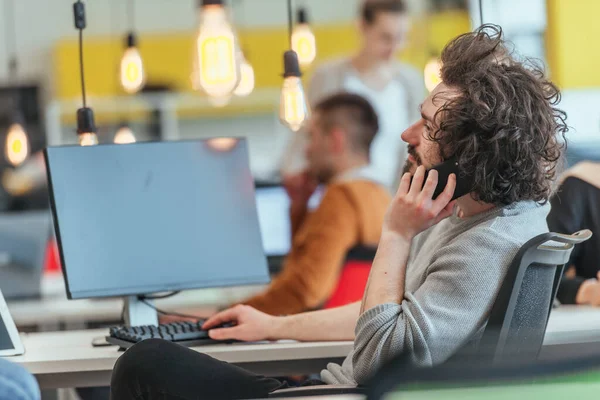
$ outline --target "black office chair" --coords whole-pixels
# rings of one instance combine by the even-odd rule
[[[552,233],[546,233],[539,235],[525,243],[513,259],[492,309],[487,325],[476,348],[466,347],[449,360],[446,364],[453,365],[468,363],[483,365],[491,365],[507,361],[524,363],[536,360],[542,345],[549,316],[562,274],[574,246],[589,239],[592,235],[592,231],[584,230],[571,235]],[[332,385],[301,388],[285,389],[272,393],[269,397],[280,398],[333,394],[364,393],[365,388],[340,387]]]
[[[517,359],[522,362],[526,362],[536,360],[542,347],[548,320],[565,266],[575,245],[588,240],[592,235],[592,231],[584,230],[571,235],[552,233],[541,234],[527,242],[519,251],[513,260],[491,311],[489,319],[474,356],[481,362],[498,362]],[[456,358],[473,356],[473,352],[459,352]]]

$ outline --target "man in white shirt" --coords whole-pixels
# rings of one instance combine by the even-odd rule
[[[371,166],[380,182],[395,192],[400,177],[399,170],[404,164],[406,157],[406,147],[399,135],[415,121],[419,119],[418,105],[423,101],[426,92],[421,74],[412,67],[397,61],[395,57],[398,51],[404,47],[410,27],[410,21],[404,0],[363,0],[358,27],[361,39],[361,47],[357,53],[349,57],[330,61],[317,68],[308,87],[308,101],[312,106],[326,96],[345,91],[363,96],[372,104],[378,115],[380,123],[380,129],[372,145],[370,155]],[[286,161],[296,158],[292,163],[302,163],[296,159],[302,156],[303,137],[300,133],[294,139],[286,157]],[[289,165],[283,169],[284,178],[296,172]]]

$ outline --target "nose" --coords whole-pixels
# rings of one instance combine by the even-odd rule
[[[401,136],[402,140],[407,143],[416,147],[420,142],[421,134],[423,127],[423,121],[419,120],[404,131]]]

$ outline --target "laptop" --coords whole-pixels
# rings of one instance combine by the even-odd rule
[[[47,245],[52,233],[52,228],[50,210],[46,211],[31,211],[0,214],[0,286],[5,298],[9,300],[40,297],[41,293],[41,282]]]
[[[8,356],[12,356],[24,354],[24,348],[14,322],[9,312],[8,308],[1,291],[0,292],[0,357]]]

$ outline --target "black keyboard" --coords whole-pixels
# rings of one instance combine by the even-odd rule
[[[210,338],[207,330],[202,330],[203,320],[196,322],[178,322],[154,326],[116,327],[110,328],[109,334],[106,338],[107,342],[124,348],[128,348],[135,344],[144,340],[153,338],[166,340],[190,347],[216,343],[224,343],[221,341],[216,341]]]

